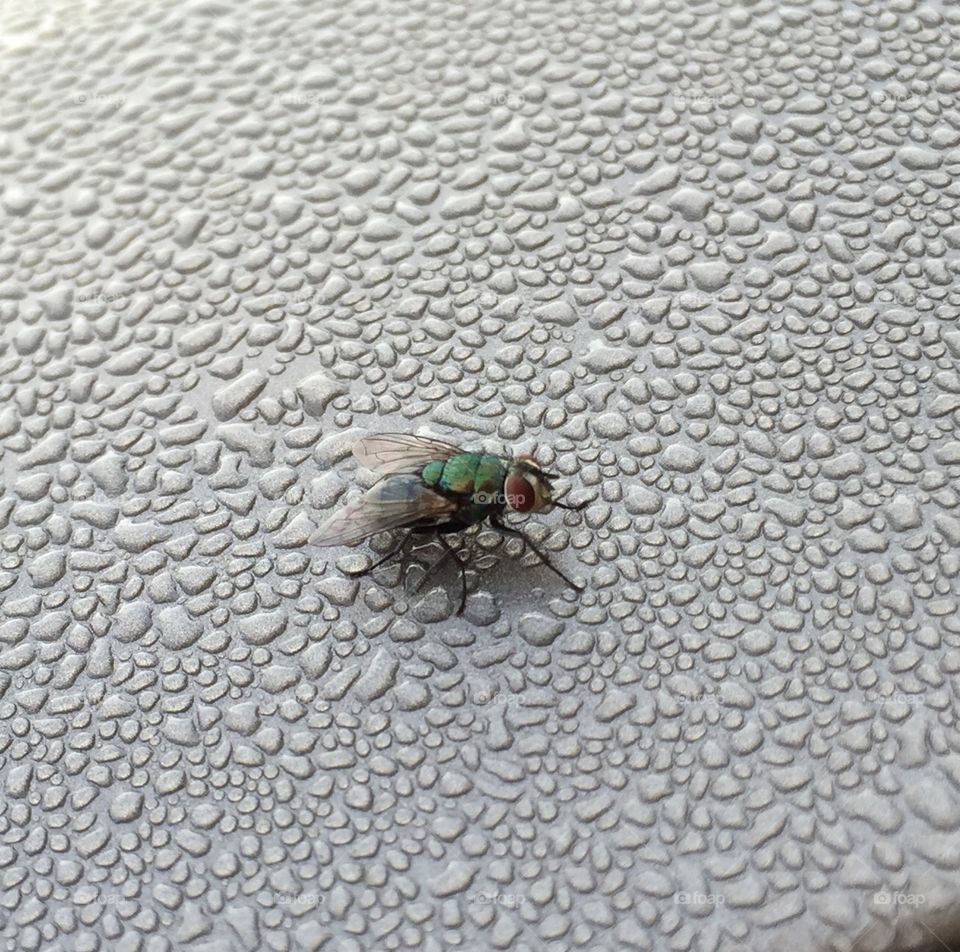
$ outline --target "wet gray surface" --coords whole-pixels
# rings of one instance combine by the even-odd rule
[[[872,922],[877,950],[908,913],[929,914],[955,895],[960,857],[960,734],[957,729],[960,418],[957,173],[960,163],[960,15],[910,1],[892,4],[559,3],[259,4],[233,9],[215,2],[4,8],[0,33],[0,439],[0,932],[5,950],[654,950],[835,949]],[[489,532],[464,619],[452,570],[414,594],[422,563],[353,581],[372,550],[309,550],[309,531],[359,481],[348,447],[360,432],[427,431],[466,445],[537,451],[588,510],[539,518],[535,535],[588,590],[581,598]]]

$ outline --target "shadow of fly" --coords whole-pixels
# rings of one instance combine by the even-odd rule
[[[429,567],[420,585],[450,556],[458,563],[462,596],[457,614],[463,614],[467,596],[465,568],[456,551],[448,543],[445,536],[487,521],[504,535],[520,538],[540,560],[574,590],[584,590],[549,561],[546,555],[520,529],[504,524],[503,517],[510,513],[530,514],[550,511],[554,507],[571,511],[581,511],[588,503],[573,506],[558,502],[553,495],[552,481],[560,476],[543,471],[532,455],[525,454],[512,458],[465,450],[439,440],[405,434],[387,434],[362,438],[353,445],[352,452],[361,464],[381,474],[382,478],[362,496],[339,509],[310,536],[309,543],[322,547],[354,545],[385,530],[408,530],[396,546],[369,567],[352,575],[365,575],[403,551],[412,536],[433,536],[445,550],[442,556]]]

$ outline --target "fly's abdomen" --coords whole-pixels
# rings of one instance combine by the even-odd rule
[[[421,472],[421,477],[426,484],[443,492],[461,495],[483,494],[493,497],[502,493],[503,483],[507,469],[506,460],[496,456],[474,453],[463,453],[446,460],[440,460],[429,463]]]

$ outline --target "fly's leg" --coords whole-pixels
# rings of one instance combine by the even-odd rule
[[[348,571],[343,573],[352,577],[361,577],[368,574],[391,559],[405,548],[410,537],[410,533],[406,533],[398,544],[385,555],[366,568],[358,571]]]
[[[452,555],[454,551],[439,534],[433,538],[443,546],[445,551],[436,559],[430,563],[425,572],[415,587],[413,592],[419,592],[423,587],[427,581],[442,564]]]
[[[460,575],[461,589],[461,601],[456,614],[459,616],[463,614],[466,605],[467,595],[466,575],[464,565],[456,551],[452,549],[447,541],[442,537],[440,537],[440,542],[447,551],[456,561]]]
[[[589,501],[585,501],[579,504],[565,504],[554,500],[551,504],[557,508],[569,511],[579,512],[586,508],[589,504]]]
[[[467,595],[465,571],[463,564],[456,551],[449,545],[444,536],[438,533],[435,538],[444,549],[444,553],[430,565],[418,583],[414,591],[419,591],[431,575],[438,569],[441,564],[451,557],[456,561],[459,570],[461,583],[461,602],[456,615],[462,615],[465,609]]]
[[[495,517],[490,520],[494,527],[504,534],[520,538],[538,557],[544,564],[576,591],[583,592],[585,588],[575,583],[559,569],[553,565],[546,555],[533,542],[529,537],[519,530],[506,525]]]

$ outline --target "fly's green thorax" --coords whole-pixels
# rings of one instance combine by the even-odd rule
[[[508,471],[509,461],[501,457],[477,453],[463,453],[446,460],[438,460],[430,463],[421,471],[421,479],[429,486],[448,493],[471,495],[476,493],[497,494],[502,492],[504,480]]]

